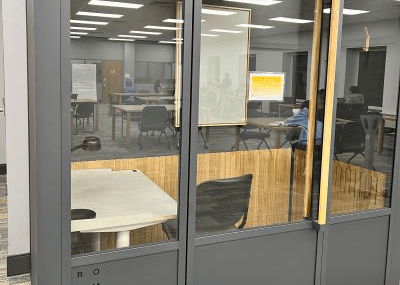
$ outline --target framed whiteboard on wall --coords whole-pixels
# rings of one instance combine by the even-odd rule
[[[250,72],[249,93],[249,101],[283,101],[284,94],[285,78],[285,73],[260,72]]]

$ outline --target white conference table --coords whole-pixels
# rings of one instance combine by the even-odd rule
[[[113,171],[110,169],[99,169],[97,170],[71,170],[71,205],[72,209],[89,209],[96,212],[96,217],[92,219],[78,220],[71,221],[71,232],[96,233],[96,249],[100,250],[100,233],[105,232],[117,232],[117,248],[129,247],[129,231],[161,223],[167,220],[176,218],[177,212],[177,202],[145,175],[141,172],[137,170],[131,170]]]

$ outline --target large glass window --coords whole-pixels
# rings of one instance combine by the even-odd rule
[[[183,38],[182,4],[178,2],[124,1],[71,0],[71,69],[72,73],[71,92],[71,140],[72,144],[71,159],[72,255],[168,241],[162,227],[163,222],[170,220],[177,224],[180,146],[181,129],[178,108],[181,98],[181,61]]]
[[[400,30],[399,23],[400,8],[399,2],[378,0],[374,1],[358,1],[346,0],[344,4],[342,41],[337,68],[337,88],[336,92],[337,104],[337,121],[334,154],[335,158],[333,165],[331,214],[334,215],[379,209],[390,207],[395,151],[395,141],[397,126],[400,63],[399,58],[399,34]]]
[[[204,0],[202,5],[199,108],[196,207],[196,235],[204,235],[264,226],[297,222],[317,217],[324,100],[325,96],[323,75],[319,81],[319,71],[326,68],[323,63],[319,68],[319,48],[313,49],[313,42],[320,44],[320,22],[316,25],[314,16],[323,17],[322,12],[314,14],[315,1],[222,1]],[[328,22],[329,14],[324,14],[324,22]],[[321,53],[326,54],[325,44]]]

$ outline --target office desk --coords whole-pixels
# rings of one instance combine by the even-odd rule
[[[93,233],[110,232],[117,232],[117,248],[129,246],[129,230],[132,230],[158,224],[170,219],[176,218],[177,212],[177,202],[166,193],[145,175],[141,172],[136,170],[132,171],[130,170],[112,171],[111,169],[99,169],[95,170],[71,170],[71,205],[72,209],[89,209],[96,212],[96,219],[77,220],[71,221],[71,232]]]
[[[122,112],[127,114],[126,134],[126,138],[128,144],[129,143],[130,135],[130,130],[131,114],[135,113],[139,113],[143,112],[144,107],[149,106],[147,105],[113,105],[112,108],[112,139],[115,140],[115,129],[116,111],[118,110]],[[165,105],[157,105],[158,106],[165,106],[168,112],[171,112],[175,110],[175,105],[171,104],[167,104]],[[155,106],[155,105],[151,105],[151,106]]]
[[[282,132],[286,132],[300,127],[294,126],[275,125],[271,125],[271,124],[285,120],[283,119],[285,118],[271,117],[263,117],[261,118],[248,118],[247,123],[249,125],[255,126],[266,129],[275,131],[275,148],[280,148],[281,146],[281,136]]]
[[[93,103],[94,105],[94,110],[95,124],[95,128],[96,132],[98,130],[99,114],[99,102],[96,100],[91,99],[87,99],[81,98],[83,99],[71,100],[71,106],[75,112],[77,106],[81,103]]]
[[[155,100],[154,97],[164,97],[168,98],[170,97],[174,98],[175,97],[167,94],[153,93],[133,93],[117,92],[113,92],[115,93],[110,93],[110,96],[112,101],[111,101],[112,103],[114,98],[118,99],[117,100],[117,104],[122,106],[123,102],[123,98],[134,96],[140,97],[140,99],[147,100]],[[148,99],[146,98],[150,98],[153,97],[153,99]]]

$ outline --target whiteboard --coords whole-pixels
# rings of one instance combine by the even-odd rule
[[[78,99],[91,99],[97,101],[96,78],[96,64],[72,64],[72,93],[78,94]]]

